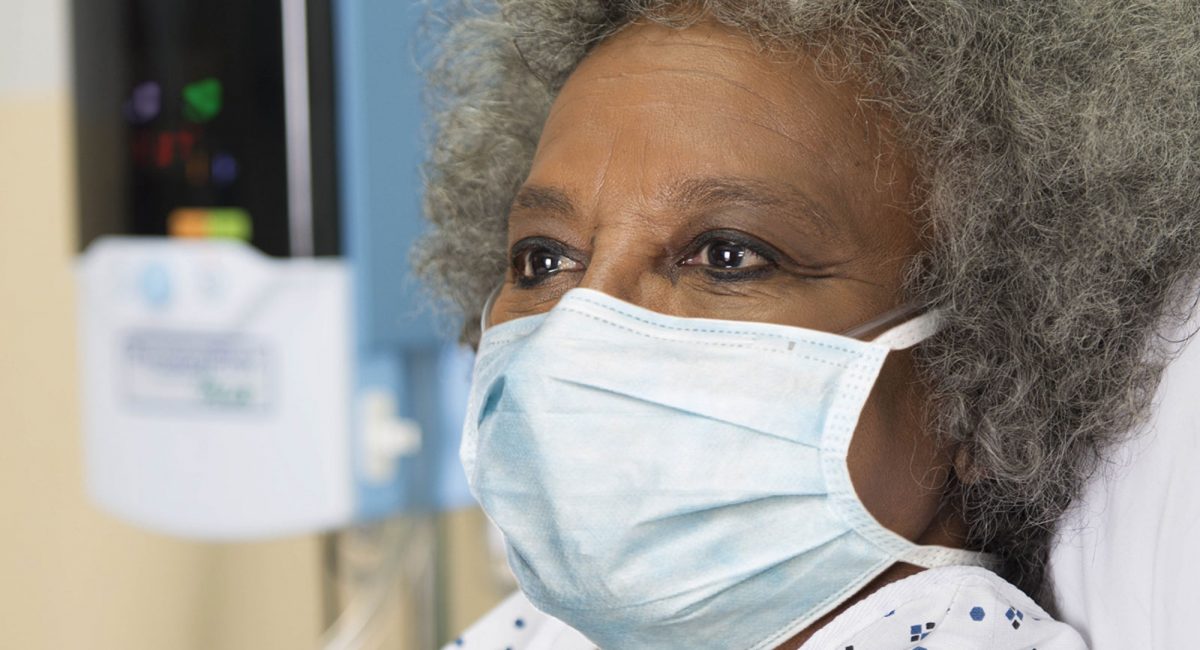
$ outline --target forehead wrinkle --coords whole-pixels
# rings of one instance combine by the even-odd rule
[[[819,202],[798,188],[786,183],[768,183],[754,179],[723,176],[686,178],[670,185],[662,197],[670,202],[692,210],[701,211],[732,205],[750,207],[772,208],[793,217],[802,225],[822,236],[838,238],[840,233],[828,210]]]
[[[591,198],[591,205],[596,206],[600,205],[600,201],[607,186],[609,177],[624,128],[624,124],[619,124],[611,139],[607,155],[597,172],[597,178],[594,184],[595,189]]]
[[[769,116],[776,115],[781,109],[790,112],[796,108],[792,104],[779,101],[728,74],[692,68],[679,68],[657,67],[646,71],[633,71],[625,70],[614,73],[582,78],[578,82],[585,84],[589,83],[604,84],[631,81],[638,83],[646,83],[643,78],[664,75],[681,78],[701,84],[706,96],[711,95],[711,88],[707,84],[713,81],[730,86],[767,106],[765,114]],[[663,100],[631,101],[630,105],[659,103]],[[597,93],[608,97],[611,91],[598,91]],[[652,84],[656,91],[661,92],[659,84]],[[586,97],[592,94],[584,92],[581,96]]]
[[[796,126],[806,130],[815,127],[825,133],[828,119],[820,110],[803,102],[785,100],[763,92],[729,74],[691,68],[652,68],[640,71],[623,70],[606,74],[584,75],[573,80],[579,86],[572,93],[560,93],[547,117],[547,124],[551,124],[553,119],[581,104],[589,111],[596,106],[595,99],[604,99],[603,106],[608,109],[649,109],[688,110],[704,105],[714,108],[719,116],[745,123],[783,138],[811,154],[817,154],[812,143],[805,142],[803,137],[793,131],[782,116],[791,115]],[[759,106],[753,109],[731,107],[729,99],[713,102],[711,85],[714,81],[732,87],[742,95],[751,97]],[[601,90],[600,86],[628,81],[650,87],[650,95],[636,99],[613,101],[613,90]],[[680,92],[667,93],[665,98],[662,85],[643,79],[660,74],[696,81],[700,89],[690,87]],[[847,134],[841,134],[843,148],[851,146]],[[832,98],[822,96],[817,102],[827,101]]]
[[[772,106],[778,103],[747,85],[721,73],[693,68],[656,67],[650,70],[640,71],[624,70],[613,74],[597,75],[586,80],[599,83],[608,83],[632,80],[639,81],[644,77],[653,77],[659,74],[701,81],[716,81],[730,85]]]
[[[778,120],[762,120],[732,109],[718,107],[719,111],[713,116],[718,118],[746,125],[782,138],[808,155],[826,155],[811,144],[805,141],[795,134],[789,133]],[[678,100],[658,100],[622,103],[608,102],[607,109],[647,109],[654,108],[685,112],[696,107],[694,103]],[[541,141],[542,146],[552,143],[563,135],[551,127],[558,124],[548,119]],[[579,96],[568,102],[564,101],[556,105],[550,116],[555,117],[570,103],[585,103],[589,96]],[[848,150],[850,146],[862,147],[848,140],[844,140],[842,150]]]

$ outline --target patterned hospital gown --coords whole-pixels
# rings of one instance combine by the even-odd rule
[[[811,637],[799,650],[1088,650],[1076,630],[1053,619],[1021,591],[986,569],[971,567],[950,567],[927,570],[886,586],[845,611]],[[538,611],[519,592],[510,597],[443,650],[596,650],[596,646],[565,624]]]

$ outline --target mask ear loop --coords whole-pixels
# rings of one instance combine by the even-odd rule
[[[935,334],[941,327],[941,319],[939,310],[923,311],[926,307],[913,303],[909,303],[887,311],[878,317],[844,332],[844,336],[864,340],[869,340],[873,343],[885,346],[892,350],[901,350],[911,347]],[[880,330],[884,330],[872,338],[866,338]]]
[[[494,302],[499,293],[503,287],[503,282],[492,290],[485,301],[480,317],[480,333],[486,331],[489,325],[489,319]]]

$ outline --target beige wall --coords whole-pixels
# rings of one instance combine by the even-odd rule
[[[0,523],[0,647],[28,649],[163,650],[267,648],[311,648],[322,628],[319,546],[315,536],[253,544],[204,545],[141,532],[97,511],[84,497],[77,388],[71,267],[74,249],[70,122],[65,69],[66,51],[65,0],[0,0]]]
[[[0,648],[121,649],[311,648],[321,629],[319,547],[315,536],[254,544],[207,545],[181,541],[139,531],[97,511],[84,497],[77,393],[71,265],[74,252],[68,102],[64,91],[0,94],[0,522]]]

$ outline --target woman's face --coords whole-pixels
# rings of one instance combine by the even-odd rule
[[[492,324],[549,310],[568,289],[585,286],[655,311],[680,316],[767,322],[841,332],[901,304],[903,271],[922,244],[913,217],[913,171],[887,132],[883,118],[856,102],[856,85],[826,82],[804,56],[766,58],[744,35],[706,22],[680,31],[652,25],[634,25],[597,47],[572,74],[550,111],[527,179],[512,204],[508,233],[511,266],[491,313]],[[884,525],[915,541],[953,542],[930,534],[943,530],[938,507],[947,459],[922,432],[924,394],[906,354],[892,355],[864,412],[850,452],[851,472],[862,500]]]
[[[881,128],[880,118],[856,103],[855,85],[823,82],[809,60],[770,62],[741,35],[705,24],[680,31],[646,25],[633,26],[598,47],[574,72],[551,109],[528,177],[514,201],[509,222],[510,280],[492,311],[492,323],[547,310],[570,287],[584,286],[672,315],[763,321],[841,332],[899,304],[902,269],[920,245],[911,215],[911,170]]]

